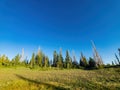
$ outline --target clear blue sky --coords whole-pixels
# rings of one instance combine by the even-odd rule
[[[117,50],[117,49],[120,45],[120,1],[118,0],[0,0],[0,54],[6,54],[9,58],[13,58],[17,53],[21,53],[23,47],[25,50],[25,55],[29,57],[29,59],[32,53],[32,52],[36,52],[39,46],[40,46],[43,51],[47,55],[51,58],[52,58],[54,49],[55,50],[59,51],[60,46],[63,50],[63,54],[65,54],[65,50],[69,49],[70,52],[75,51],[78,60],[79,60],[80,52],[82,51],[84,55],[88,58],[90,56],[92,56],[92,49],[90,40],[93,40],[95,42],[97,49],[102,57],[105,63],[111,62],[111,61],[115,59],[114,54]]]

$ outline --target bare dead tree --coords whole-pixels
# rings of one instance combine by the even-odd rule
[[[101,65],[103,65],[103,61],[101,57],[97,51],[95,45],[93,41],[91,41],[93,50],[93,56],[96,63],[96,66]]]

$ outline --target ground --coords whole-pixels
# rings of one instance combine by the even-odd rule
[[[31,69],[23,67],[18,67],[16,68],[0,68],[0,90],[87,90],[104,90],[102,89],[109,90],[120,90],[120,68],[111,68],[96,70],[85,70],[77,69],[61,70],[57,69],[59,70],[52,69],[46,70],[48,69],[43,70],[39,69]]]

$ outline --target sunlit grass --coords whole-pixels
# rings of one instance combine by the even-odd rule
[[[98,89],[96,90],[105,89],[109,89],[113,90],[120,89],[120,83],[119,85],[120,79],[120,68],[111,68],[107,69],[93,70],[83,70],[79,69],[63,70],[57,70],[51,69],[49,70],[45,69],[45,71],[41,71],[41,69],[33,69],[18,67],[20,68],[0,68],[0,90],[36,90],[70,90],[68,89],[73,90],[86,89],[93,90]]]

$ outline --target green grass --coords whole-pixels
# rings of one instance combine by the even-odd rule
[[[120,68],[111,68],[96,70],[84,70],[78,69],[64,70],[44,69],[44,71],[40,69],[32,69],[21,67],[19,67],[14,68],[0,68],[0,90],[105,90],[120,90]]]

